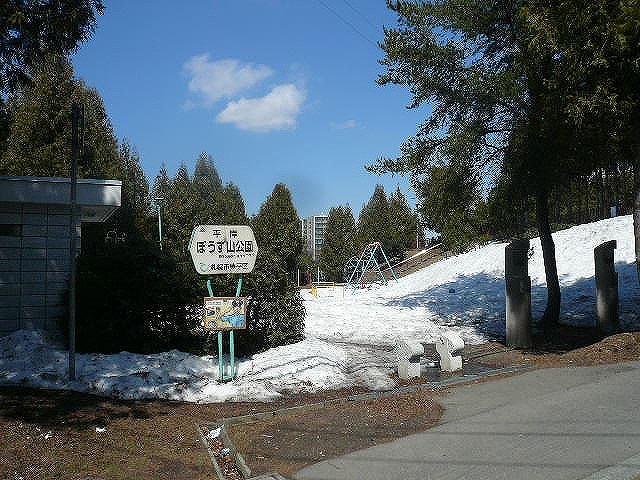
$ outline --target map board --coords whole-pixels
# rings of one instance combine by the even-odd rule
[[[258,247],[253,232],[249,226],[241,225],[199,225],[193,229],[189,245],[189,249],[196,271],[202,275],[229,274],[242,274],[251,272],[254,267],[258,251]]]
[[[233,330],[246,328],[246,314],[248,297],[204,297],[204,308],[205,312],[204,321],[204,328],[207,330]]]

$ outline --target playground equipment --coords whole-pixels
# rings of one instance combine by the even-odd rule
[[[354,263],[355,256],[349,260],[345,266],[345,277],[348,277],[346,288],[352,287],[354,293],[359,288],[364,287],[368,279],[368,274],[375,272],[379,280],[385,285],[389,282],[386,277],[382,272],[376,255],[380,254],[387,266],[385,270],[389,270],[397,282],[397,277],[384,251],[380,242],[375,242],[367,245]]]

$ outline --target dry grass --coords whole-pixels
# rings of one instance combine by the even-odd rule
[[[222,419],[333,399],[342,399],[331,406],[266,417],[259,420],[231,425],[229,430],[234,442],[255,473],[275,471],[288,475],[309,464],[424,430],[436,424],[442,413],[435,392],[427,391],[356,402],[348,401],[347,397],[364,390],[352,389],[293,395],[274,403],[231,403],[200,405],[163,401],[120,401],[72,392],[0,387],[0,478],[13,480],[58,479],[215,479],[215,474],[195,427],[196,422],[213,422]],[[560,328],[536,340],[536,348],[529,351],[511,351],[480,357],[474,361],[493,366],[529,364],[541,367],[578,366],[627,361],[640,359],[640,332],[620,334],[602,339],[596,331]],[[483,347],[500,349],[503,345],[495,344]]]

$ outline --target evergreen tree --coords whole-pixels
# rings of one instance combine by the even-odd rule
[[[225,202],[220,202],[223,195],[223,187],[222,182],[214,164],[212,157],[206,153],[202,153],[196,163],[192,180],[192,189],[195,203],[194,207],[197,212],[195,224],[220,224],[224,214],[225,206]]]
[[[102,0],[76,0],[70,1],[44,0],[42,1],[3,1],[0,5],[0,93],[15,88],[25,82],[33,68],[50,55],[66,56],[76,50],[79,43],[91,38],[95,25],[96,15],[103,13],[104,7]]]
[[[247,224],[248,221],[245,209],[244,201],[238,186],[231,182],[225,185],[223,195],[225,199],[223,221],[224,224],[235,224],[242,225]]]
[[[24,88],[12,98],[14,113],[10,123],[6,149],[0,161],[0,172],[4,174],[69,177],[70,172],[71,116],[72,103],[76,102],[85,105],[85,121],[84,150],[79,167],[79,177],[112,178],[119,172],[118,145],[102,100],[97,92],[73,77],[73,70],[68,60],[60,57],[51,57],[37,70],[32,84]]]
[[[343,277],[344,266],[351,257],[357,254],[357,250],[356,237],[357,233],[355,225],[355,221],[350,207],[348,205],[331,208],[327,220],[324,236],[324,240],[319,253],[319,266],[326,276],[328,280],[340,282],[344,280]]]
[[[357,226],[359,243],[361,248],[370,243],[376,242],[380,242],[387,253],[391,252],[393,248],[392,231],[393,227],[390,220],[389,204],[383,185],[377,184],[373,193],[367,204],[363,206],[359,216]]]
[[[268,198],[262,205],[258,213],[253,220],[253,228],[260,249],[271,253],[282,262],[285,271],[292,276],[295,271],[297,262],[303,248],[303,239],[300,227],[301,223],[291,197],[291,193],[284,184],[277,184]]]
[[[187,249],[188,243],[193,229],[197,222],[199,210],[199,203],[194,191],[187,166],[183,163],[178,169],[174,177],[171,181],[169,190],[165,201],[163,210],[166,223],[166,236],[167,246],[174,256],[187,260],[189,256]]]
[[[395,160],[381,159],[373,170],[411,173],[415,180],[422,181],[435,165],[467,162],[480,171],[500,171],[509,164],[509,179],[514,181],[521,199],[531,197],[535,203],[535,217],[543,251],[547,289],[547,306],[542,321],[550,324],[559,320],[560,293],[550,221],[550,200],[556,189],[566,187],[577,177],[588,174],[609,160],[599,154],[589,134],[595,130],[580,128],[570,114],[575,99],[585,80],[566,60],[572,50],[558,48],[556,23],[573,28],[576,19],[564,14],[568,4],[575,5],[577,12],[585,2],[550,2],[531,0],[520,2],[467,0],[435,2],[391,1],[387,4],[398,16],[398,28],[386,30],[383,48],[386,55],[382,62],[388,71],[379,78],[379,84],[397,84],[409,86],[413,95],[411,108],[428,101],[436,105],[417,133],[402,146],[402,154]],[[584,38],[572,44],[579,53]]]
[[[292,201],[290,192],[284,184],[277,184],[270,195],[262,205],[258,213],[251,221],[259,250],[254,271],[246,277],[244,292],[251,297],[247,326],[247,330],[238,338],[238,348],[240,352],[248,353],[303,340],[305,310],[298,290],[292,280],[296,262],[302,250],[302,236],[300,230],[300,221]]]
[[[393,246],[390,252],[392,256],[402,256],[409,249],[416,244],[416,238],[418,226],[417,221],[417,217],[410,207],[404,195],[398,186],[395,192],[392,193],[389,198],[389,215],[394,227],[391,237]]]
[[[479,200],[478,180],[472,173],[469,166],[464,164],[456,165],[449,164],[440,166],[434,166],[429,169],[426,179],[416,184],[416,190],[421,200],[421,214],[426,226],[440,234],[443,243],[455,251],[462,251],[478,238],[478,232],[475,227],[474,213]]]

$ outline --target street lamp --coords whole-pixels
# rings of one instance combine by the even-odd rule
[[[162,197],[155,197],[154,200],[156,204],[157,208],[158,220],[159,242],[159,247],[161,251],[163,250],[162,237],[162,227],[161,206],[161,202],[165,199]]]
[[[416,202],[416,249],[419,249],[419,242],[420,224],[420,220],[419,209],[421,206],[421,204]]]

